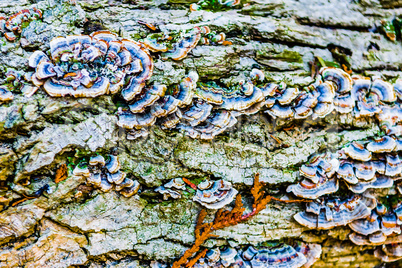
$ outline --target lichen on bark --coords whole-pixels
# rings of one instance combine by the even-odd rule
[[[179,199],[166,201],[153,190],[175,178],[186,178],[196,185],[207,179],[228,181],[243,195],[245,208],[253,207],[249,193],[255,174],[259,173],[267,194],[280,198],[285,195],[287,186],[300,181],[299,168],[315,154],[339,150],[352,141],[368,140],[383,134],[374,117],[356,120],[349,114],[334,113],[320,119],[290,120],[274,119],[265,113],[239,116],[236,124],[210,141],[190,138],[177,130],[166,130],[157,125],[151,127],[148,136],[133,140],[127,139],[126,130],[118,127],[116,113],[125,104],[120,95],[106,95],[94,98],[50,98],[41,87],[30,97],[26,97],[18,79],[12,79],[8,73],[13,70],[23,75],[33,70],[28,67],[28,58],[36,50],[48,52],[53,37],[80,34],[88,35],[95,31],[108,30],[123,38],[138,41],[153,32],[147,23],[164,32],[179,32],[197,26],[207,26],[217,34],[224,33],[231,45],[199,43],[183,60],[164,59],[161,53],[153,52],[154,72],[148,83],[164,84],[171,92],[192,70],[197,72],[201,83],[213,81],[221,87],[229,88],[248,78],[251,70],[256,68],[265,72],[265,81],[302,89],[313,83],[312,73],[319,57],[327,65],[342,67],[346,58],[353,73],[373,77],[378,76],[393,83],[400,75],[402,46],[399,32],[395,41],[389,40],[381,26],[381,20],[392,21],[399,16],[400,2],[380,0],[340,1],[310,0],[241,1],[239,5],[211,10],[190,11],[190,5],[198,1],[54,0],[0,0],[0,14],[6,18],[19,11],[35,7],[43,11],[43,17],[24,25],[15,42],[10,42],[1,33],[0,84],[11,90],[15,99],[0,104],[0,267],[147,267],[153,262],[171,264],[196,242],[193,233],[201,206],[192,200],[195,191],[188,186]],[[351,229],[343,227],[326,231],[309,230],[296,222],[292,217],[305,209],[301,204],[270,203],[250,220],[214,232],[215,236],[201,245],[203,249],[232,247],[238,250],[250,245],[268,248],[283,243],[292,245],[296,242],[321,244],[323,253],[313,267],[373,267],[384,264],[374,254],[374,246],[355,246],[348,238]],[[141,191],[128,199],[114,191],[104,192],[88,184],[85,178],[73,174],[74,169],[83,158],[87,162],[91,156],[117,154],[124,174],[141,184]],[[61,181],[55,181],[56,170],[66,164],[68,177]],[[378,196],[396,195],[394,188],[378,190]],[[214,211],[207,211],[206,220],[213,220]]]

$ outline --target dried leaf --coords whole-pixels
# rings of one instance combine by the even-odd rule
[[[56,171],[55,180],[56,183],[58,183],[66,179],[68,175],[67,170],[67,166],[66,164],[62,164]]]

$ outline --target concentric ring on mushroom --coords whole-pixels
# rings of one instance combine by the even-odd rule
[[[132,100],[137,94],[140,94],[145,86],[145,81],[149,79],[152,75],[153,67],[153,62],[148,50],[143,47],[140,43],[130,40],[120,38],[116,35],[107,31],[94,32],[90,35],[75,35],[64,37],[56,37],[50,43],[50,57],[41,51],[35,51],[29,59],[29,66],[36,69],[31,78],[32,83],[38,87],[43,86],[44,90],[52,97],[60,97],[69,95],[75,97],[95,97],[106,94],[114,94],[120,91],[123,97],[128,101]]]

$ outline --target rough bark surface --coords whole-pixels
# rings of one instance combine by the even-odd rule
[[[239,191],[249,192],[255,173],[259,173],[268,193],[284,195],[286,186],[299,180],[298,169],[313,154],[327,148],[338,149],[348,142],[375,136],[380,128],[371,121],[357,126],[349,116],[329,116],[322,120],[305,122],[294,127],[285,121],[273,121],[264,114],[245,117],[229,130],[210,141],[192,139],[177,131],[166,131],[155,125],[147,138],[127,140],[124,130],[117,128],[115,113],[119,105],[111,95],[91,99],[51,98],[42,89],[29,98],[17,94],[12,102],[0,106],[0,196],[4,202],[0,204],[0,267],[146,267],[154,260],[172,263],[194,242],[194,226],[201,207],[192,200],[193,191],[177,200],[164,201],[153,190],[173,178],[182,177],[197,181],[207,178],[221,178],[232,183]],[[232,42],[232,46],[215,46],[199,45],[182,61],[163,60],[154,54],[155,69],[151,80],[171,86],[178,83],[189,70],[197,70],[201,81],[215,80],[227,85],[238,83],[255,65],[264,71],[268,81],[303,86],[311,83],[311,64],[317,56],[328,62],[339,62],[331,51],[334,46],[348,55],[353,72],[390,79],[400,76],[402,45],[400,41],[392,42],[376,29],[382,19],[391,19],[402,14],[402,1],[360,0],[252,0],[226,10],[189,12],[190,0],[121,1],[115,0],[80,0],[74,1],[42,0],[0,0],[0,13],[7,17],[22,9],[35,6],[43,11],[43,21],[33,21],[22,31],[20,41],[12,43],[1,37],[0,67],[4,81],[6,69],[27,70],[28,57],[35,49],[47,50],[52,37],[88,33],[98,30],[110,30],[124,37],[139,41],[151,31],[138,21],[152,23],[162,29],[179,30],[185,25],[207,25],[214,31],[226,33],[226,39]],[[310,231],[295,222],[293,217],[304,205],[271,203],[252,220],[216,232],[217,237],[207,241],[205,247],[251,245],[262,243],[298,240],[322,244],[322,258],[312,267],[372,267],[383,265],[373,254],[373,248],[353,245],[347,238],[350,229],[340,228],[329,231]],[[71,175],[59,183],[54,182],[55,173],[60,164],[67,164],[76,156],[90,155],[95,152],[106,154],[113,150],[117,152],[124,172],[141,183],[141,192],[128,199],[114,192],[105,193],[85,186],[85,180]],[[47,184],[50,190],[37,198],[12,206],[13,202],[33,193]]]

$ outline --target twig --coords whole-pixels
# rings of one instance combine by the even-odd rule
[[[245,210],[240,193],[236,196],[235,205],[232,211],[220,209],[216,211],[214,221],[209,223],[204,223],[204,220],[207,214],[206,210],[202,209],[198,217],[194,233],[195,233],[195,242],[193,246],[185,252],[179,260],[173,263],[172,268],[180,268],[183,264],[187,267],[192,267],[201,257],[205,256],[207,249],[205,249],[199,254],[191,260],[188,259],[199,251],[201,245],[210,237],[217,237],[211,232],[227,227],[237,225],[238,223],[246,221],[257,214],[262,210],[266,208],[267,204],[272,200],[287,203],[291,203],[310,202],[310,200],[282,200],[268,195],[264,197],[265,192],[262,189],[263,185],[259,180],[259,174],[257,173],[254,179],[254,185],[251,191],[254,198],[253,209],[250,213],[243,214]]]

